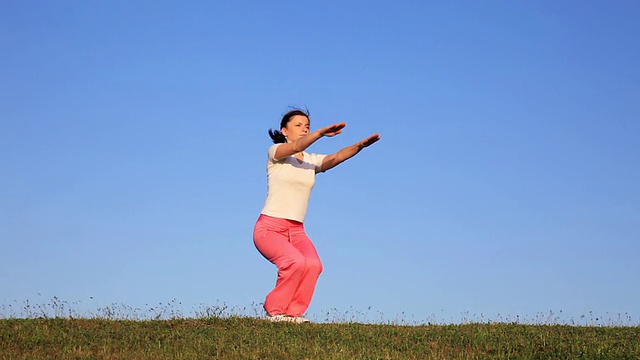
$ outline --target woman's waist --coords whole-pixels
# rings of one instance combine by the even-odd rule
[[[256,223],[256,226],[265,226],[277,230],[281,231],[291,229],[303,229],[304,227],[303,223],[296,220],[279,217],[267,215],[263,213],[259,217]]]

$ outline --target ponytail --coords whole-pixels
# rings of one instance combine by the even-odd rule
[[[275,130],[270,129],[268,132],[270,136],[274,143],[275,144],[282,143],[286,143],[286,139],[282,132]]]

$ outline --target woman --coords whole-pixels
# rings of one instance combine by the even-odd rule
[[[259,252],[268,260],[278,267],[278,275],[275,287],[267,296],[264,305],[268,320],[278,322],[282,321],[298,323],[310,322],[302,316],[310,304],[317,280],[322,270],[322,265],[313,243],[307,236],[303,225],[310,193],[315,181],[315,174],[329,170],[355,155],[364,148],[369,146],[381,138],[376,134],[330,155],[311,154],[304,151],[321,137],[332,137],[341,133],[346,124],[342,122],[310,132],[309,114],[297,108],[284,115],[280,124],[280,131],[269,130],[269,134],[275,144],[269,148],[267,164],[268,192],[264,207],[254,227],[254,243]]]

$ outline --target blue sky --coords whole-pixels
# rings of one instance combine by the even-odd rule
[[[640,321],[640,61],[638,1],[540,1],[370,2],[218,1],[165,2],[5,1],[0,6],[0,296],[3,304],[48,303],[54,296],[89,311],[112,304],[143,307],[177,299],[186,313],[208,305],[255,308],[275,283],[276,269],[253,248],[252,229],[266,196],[266,150],[271,143],[266,130],[277,127],[282,114],[292,105],[310,109],[312,128],[346,120],[343,135],[319,140],[309,151],[328,154],[378,131],[383,139],[341,166],[317,177],[305,225],[325,265],[309,313],[314,320],[323,320],[327,313],[365,313],[369,319],[457,322],[466,315],[477,318],[532,318],[552,311],[566,321],[590,315]]]

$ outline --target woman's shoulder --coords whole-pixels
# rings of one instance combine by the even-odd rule
[[[322,166],[322,163],[324,159],[327,155],[326,154],[308,153],[304,152],[304,156],[306,160],[307,161],[312,164],[313,164],[318,168]]]
[[[276,149],[283,143],[272,144],[268,149],[268,159],[272,161],[272,162],[276,162],[275,155]]]
[[[305,156],[312,157],[321,157],[323,158],[327,156],[327,154],[315,153],[308,153],[310,152],[303,151],[303,153]]]
[[[267,151],[271,156],[281,144],[282,146],[282,143],[278,143],[270,146]]]

